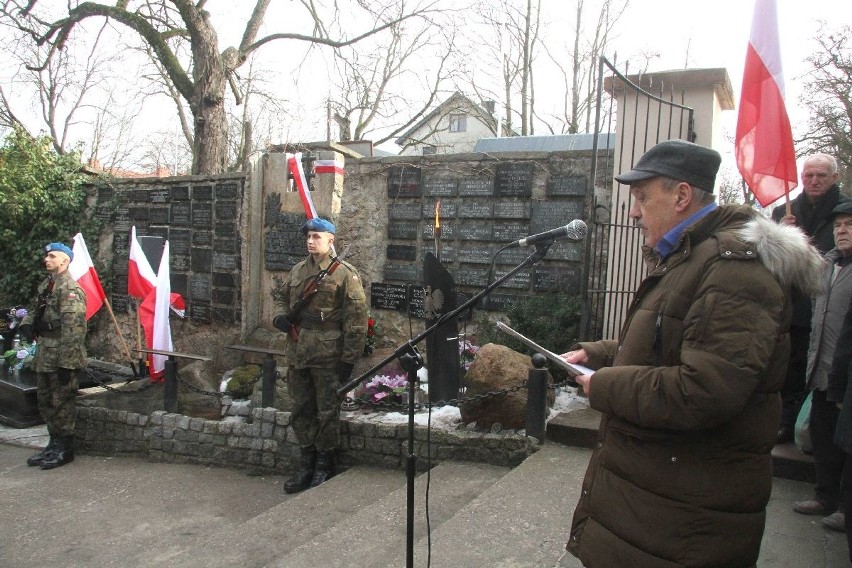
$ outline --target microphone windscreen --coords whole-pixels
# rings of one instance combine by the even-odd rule
[[[576,218],[567,225],[567,231],[566,235],[571,239],[578,240],[582,240],[586,238],[587,232],[587,226],[585,222]]]

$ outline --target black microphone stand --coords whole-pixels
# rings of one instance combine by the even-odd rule
[[[338,396],[343,396],[377,372],[394,359],[398,359],[407,376],[408,386],[408,419],[406,468],[407,486],[407,507],[406,568],[413,568],[414,530],[414,485],[416,470],[416,459],[414,438],[415,430],[415,384],[416,372],[423,366],[423,360],[415,345],[432,334],[447,320],[454,317],[471,307],[520,270],[542,260],[556,238],[535,244],[535,251],[528,258],[454,310],[443,315],[430,327],[414,338],[399,347],[390,355],[360,376],[352,380],[337,390]]]

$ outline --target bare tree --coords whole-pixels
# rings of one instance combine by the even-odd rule
[[[112,5],[86,1],[70,5],[66,15],[55,20],[41,10],[37,0],[5,0],[0,11],[0,17],[29,34],[35,44],[47,50],[40,67],[47,68],[51,60],[60,53],[79,24],[92,18],[107,18],[135,32],[153,51],[175,90],[188,105],[192,116],[193,174],[217,173],[226,170],[228,122],[225,107],[226,89],[233,74],[253,52],[270,43],[279,40],[292,40],[337,48],[351,45],[409,19],[427,18],[434,10],[435,0],[420,0],[410,9],[407,0],[387,0],[380,14],[371,19],[372,27],[352,37],[345,34],[333,39],[328,32],[330,24],[340,20],[342,9],[350,19],[357,9],[369,17],[376,11],[365,10],[370,5],[360,0],[342,5],[334,0],[328,5],[320,0],[300,0],[301,5],[314,22],[311,34],[276,32],[258,38],[271,0],[257,0],[247,21],[239,45],[220,49],[218,37],[205,8],[206,0],[141,0],[132,6],[130,0],[119,0]],[[173,43],[189,46],[190,61],[181,61]]]
[[[552,133],[569,133],[588,132],[592,130],[592,112],[594,107],[599,71],[598,62],[600,57],[606,55],[613,30],[628,6],[630,0],[603,0],[597,13],[593,15],[594,19],[590,30],[585,23],[590,20],[585,0],[577,0],[574,13],[574,28],[570,37],[557,48],[544,44],[545,50],[561,76],[564,89],[562,112],[551,116],[550,120],[544,119]]]
[[[846,25],[835,31],[828,30],[823,25],[815,39],[821,48],[806,59],[813,66],[806,78],[801,102],[809,109],[808,131],[795,142],[801,153],[823,152],[835,156],[840,167],[843,188],[848,194],[852,188],[852,140],[849,135],[852,130],[852,46],[850,42],[852,26]]]
[[[376,144],[381,144],[395,138],[425,115],[435,105],[443,86],[452,80],[455,71],[450,62],[455,50],[455,30],[451,23],[442,26],[422,25],[416,28],[409,22],[401,22],[389,28],[386,39],[364,49],[338,50],[335,54],[335,64],[340,78],[330,102],[333,118],[339,127],[341,140],[362,140],[369,134],[381,132],[372,140]],[[382,129],[389,122],[394,127]]]

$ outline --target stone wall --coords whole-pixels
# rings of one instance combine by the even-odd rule
[[[293,471],[298,463],[299,449],[291,424],[291,414],[273,408],[253,409],[250,423],[213,420],[157,411],[149,415],[100,407],[81,407],[77,408],[76,447],[83,453],[102,455],[130,455],[158,461],[254,469],[281,473]],[[481,462],[501,466],[514,467],[540,448],[540,443],[534,438],[527,437],[523,430],[514,430],[481,432],[470,426],[451,430],[434,428],[431,433],[431,445],[427,445],[427,429],[417,425],[415,432],[415,450],[420,470],[426,469],[429,457],[433,463],[447,460]],[[337,460],[341,466],[364,465],[404,470],[408,451],[408,424],[391,424],[365,420],[356,413],[344,413],[341,422],[341,445]]]

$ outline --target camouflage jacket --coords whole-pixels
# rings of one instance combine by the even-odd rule
[[[333,273],[325,277],[313,297],[295,318],[296,325],[299,330],[299,338],[297,342],[288,336],[286,350],[288,365],[299,368],[317,367],[322,368],[331,368],[341,361],[354,364],[362,354],[365,342],[368,317],[366,299],[360,276],[353,266],[344,261]],[[280,291],[280,301],[289,314],[300,294],[319,272],[332,264],[328,255],[317,263],[310,256],[294,266]]]
[[[66,270],[54,277],[54,287],[48,296],[41,322],[48,324],[53,328],[49,331],[37,332],[37,348],[32,365],[35,372],[54,372],[59,368],[80,369],[86,366],[85,338],[87,333],[86,310],[86,294]],[[48,288],[49,278],[40,283],[38,290],[40,295]],[[22,323],[33,323],[34,312],[30,312]]]

